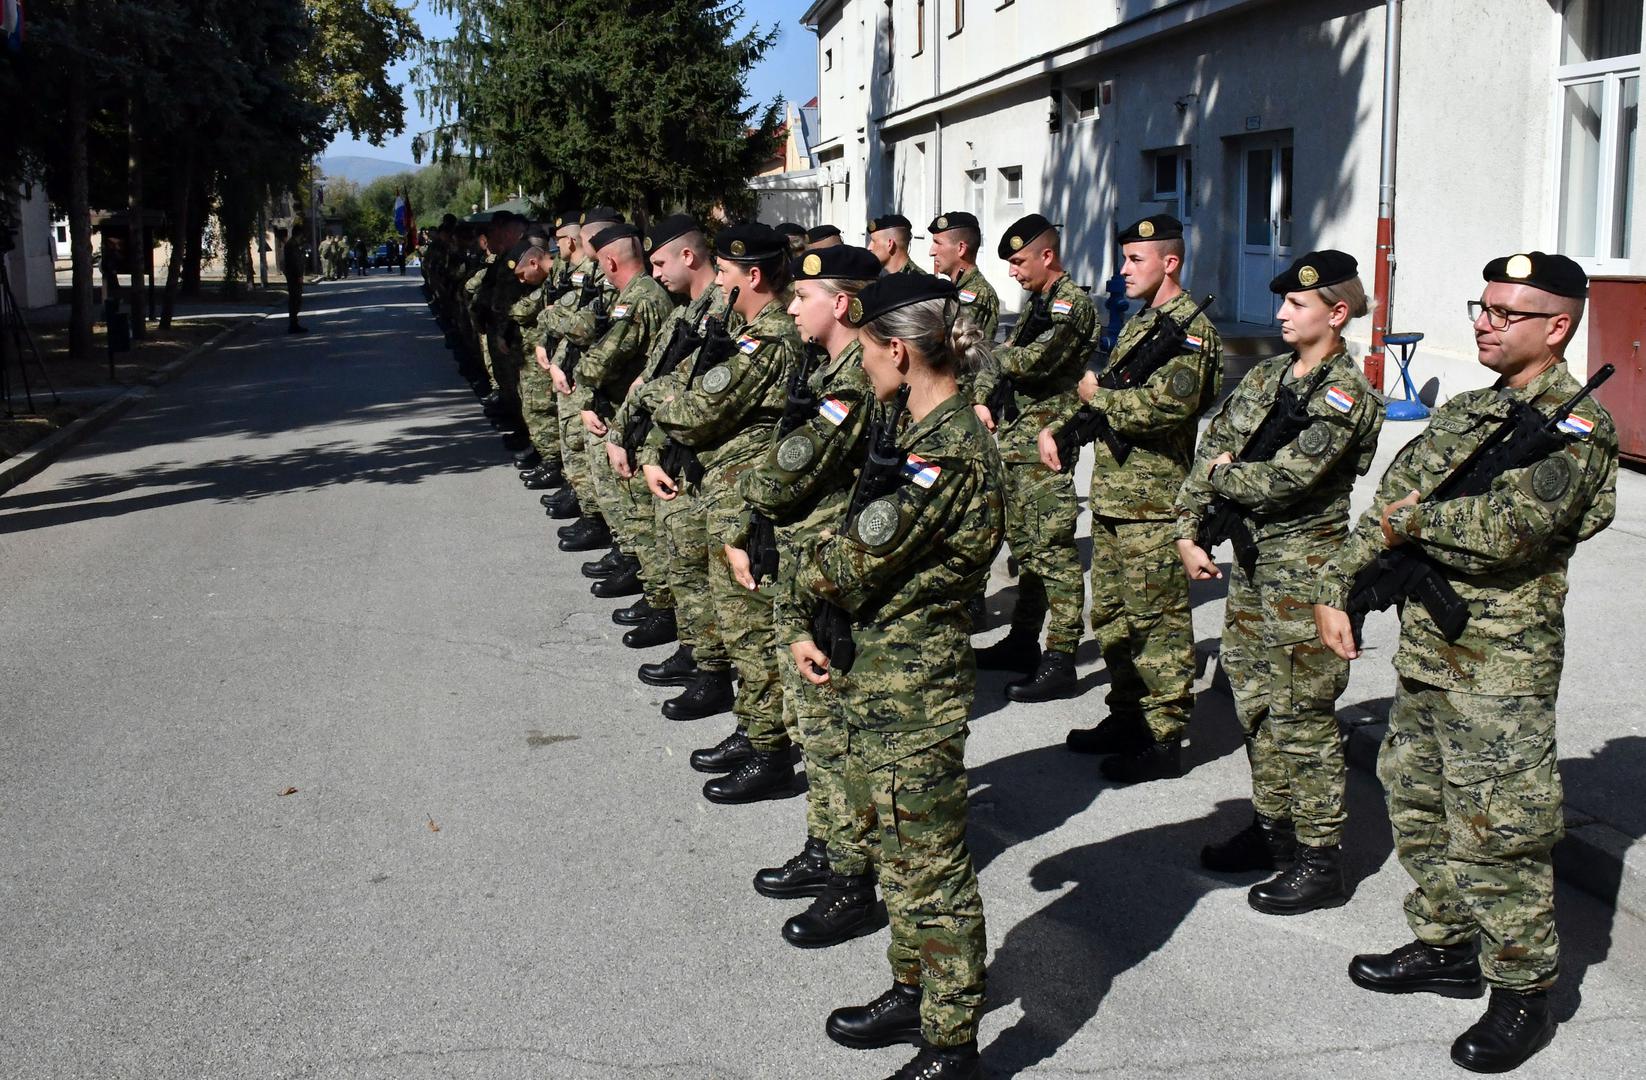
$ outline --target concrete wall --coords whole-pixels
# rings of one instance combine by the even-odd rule
[[[15,249],[5,257],[12,290],[18,305],[26,310],[56,303],[56,291],[50,213],[44,190],[37,186],[31,193],[25,193],[19,205],[20,217]]]
[[[810,228],[825,220],[821,213],[821,196],[817,174],[813,169],[754,179],[750,185],[758,197],[756,220],[773,225],[790,221]]]

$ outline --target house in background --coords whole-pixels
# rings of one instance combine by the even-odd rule
[[[14,223],[13,249],[4,256],[8,279],[16,304],[24,310],[54,304],[57,300],[54,266],[54,235],[49,206],[43,187],[36,185],[22,190],[17,206],[18,218]]]
[[[751,186],[758,196],[757,220],[770,224],[792,221],[812,226],[820,220],[821,204],[812,145],[816,142],[818,107],[815,97],[800,108],[787,104],[781,147],[764,169],[751,180]]]

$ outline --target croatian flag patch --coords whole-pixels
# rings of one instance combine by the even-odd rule
[[[1204,342],[1202,338],[1192,335],[1186,335],[1185,340],[1187,345],[1197,350],[1203,348]]]
[[[1053,314],[1060,315],[1068,315],[1072,310],[1072,301],[1066,300],[1055,300],[1051,305],[1051,310]]]
[[[977,298],[976,292],[968,289],[962,289],[958,291],[958,297],[961,303],[966,304],[974,303]]]
[[[1351,411],[1355,403],[1355,399],[1337,387],[1333,386],[1329,388],[1325,395],[1325,400],[1328,405],[1339,412],[1347,414]]]
[[[583,285],[586,275],[582,272],[577,272],[572,275],[571,280],[573,285],[579,287]]]
[[[618,319],[626,317],[630,310],[627,304],[619,304],[614,307],[611,313],[612,319]]]
[[[851,409],[834,397],[827,397],[819,404],[818,411],[820,415],[834,426],[839,427],[848,416]]]
[[[737,341],[737,347],[739,351],[745,354],[751,354],[759,348],[761,343],[759,339],[748,335],[740,335]]]
[[[929,488],[936,482],[941,468],[928,462],[917,455],[910,453],[906,458],[903,468],[904,474],[914,483],[923,488]]]
[[[1557,425],[1561,431],[1572,435],[1579,439],[1587,438],[1594,431],[1594,422],[1574,414],[1570,414]]]

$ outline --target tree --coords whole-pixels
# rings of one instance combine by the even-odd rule
[[[392,0],[303,0],[310,24],[314,29],[313,46],[305,55],[299,69],[309,97],[326,111],[326,126],[334,132],[348,131],[351,136],[380,146],[386,136],[403,133],[405,106],[402,87],[389,81],[389,69],[423,42],[410,8],[402,8]]]

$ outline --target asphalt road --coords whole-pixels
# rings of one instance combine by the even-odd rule
[[[308,337],[287,338],[270,319],[0,502],[0,1073],[13,1078],[716,1078],[882,1078],[909,1057],[905,1049],[853,1053],[824,1038],[822,1017],[885,988],[884,932],[829,951],[797,952],[778,937],[782,920],[800,906],[755,896],[750,873],[793,852],[804,835],[802,801],[722,808],[703,801],[685,755],[728,731],[729,718],[670,724],[656,710],[665,694],[637,682],[631,652],[514,474],[453,368],[409,275],[311,286]],[[1202,694],[1185,780],[1118,790],[1060,747],[1066,727],[1100,717],[1103,671],[1083,652],[1084,698],[1048,707],[1005,706],[998,677],[983,680],[971,746],[973,833],[992,945],[984,1056],[991,1077],[1364,1078],[1459,1076],[1446,1051],[1481,1003],[1365,994],[1343,975],[1351,954],[1405,942],[1404,890],[1375,783],[1354,775],[1348,850],[1355,895],[1348,907],[1284,920],[1249,910],[1242,880],[1199,872],[1198,847],[1244,822],[1246,770],[1225,696]],[[1646,937],[1639,922],[1563,886],[1558,905],[1566,956],[1555,1043],[1518,1074],[1529,1078],[1640,1077],[1646,1069]],[[1218,604],[1210,595],[1196,612],[1200,639],[1215,638]]]

